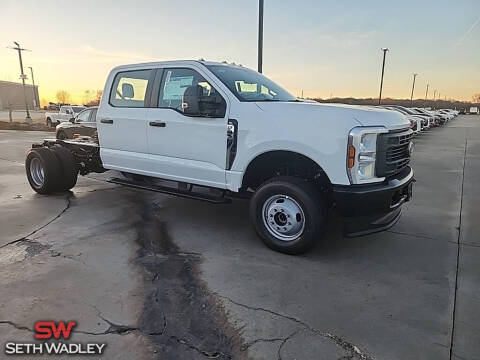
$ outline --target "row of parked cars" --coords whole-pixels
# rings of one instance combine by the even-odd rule
[[[449,121],[456,117],[459,113],[459,111],[451,109],[441,109],[435,110],[420,108],[407,108],[402,106],[394,105],[387,105],[381,107],[392,111],[396,111],[404,115],[409,119],[413,133],[416,135],[422,131],[428,130],[429,128],[439,126],[443,126]]]

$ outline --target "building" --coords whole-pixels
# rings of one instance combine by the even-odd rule
[[[0,111],[4,110],[8,110],[10,108],[13,110],[25,110],[25,100],[23,86],[21,83],[18,83],[0,80]],[[29,85],[25,85],[26,97],[29,110],[38,109],[40,105],[39,98],[38,90],[38,86]]]

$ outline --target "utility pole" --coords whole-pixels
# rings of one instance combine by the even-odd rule
[[[437,90],[435,88],[434,92],[433,101],[433,108],[435,108],[435,98]]]
[[[416,78],[418,74],[416,73],[414,73],[413,76],[412,93],[411,91],[411,102],[413,102],[413,98],[415,83]]]
[[[259,15],[258,36],[258,72],[262,74],[263,56],[263,24],[264,4],[264,0],[259,0]]]
[[[12,42],[17,46],[15,47],[10,47],[10,49],[16,50],[18,51],[19,59],[21,74],[20,78],[22,79],[23,88],[24,92],[24,97],[26,110],[26,114],[25,123],[30,124],[32,124],[32,120],[29,113],[27,97],[26,93],[25,80],[27,77],[24,73],[23,67],[22,56],[21,52],[24,51],[30,51],[19,46],[21,45],[17,42]]]
[[[387,48],[383,48],[381,49],[383,52],[383,59],[381,77],[380,90],[378,103],[380,106],[381,101],[383,84],[384,72],[385,65],[386,53],[390,50]]]
[[[426,109],[426,105],[428,96],[429,84],[427,84],[426,91],[424,106]]]
[[[32,82],[33,88],[33,94],[34,102],[38,107],[39,105],[40,104],[36,104],[36,100],[37,96],[36,98],[35,85],[33,69],[32,67],[27,67],[30,69],[31,73]]]

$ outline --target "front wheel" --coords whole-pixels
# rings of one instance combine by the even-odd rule
[[[320,239],[324,230],[326,221],[326,204],[318,190],[310,183],[300,178],[284,176],[272,179],[263,184],[255,193],[251,200],[250,207],[250,214],[251,220],[258,234],[267,246],[276,251],[289,254],[299,254],[307,251]]]

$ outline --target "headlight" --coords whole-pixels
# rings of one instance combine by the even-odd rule
[[[347,152],[347,173],[351,183],[354,184],[369,183],[383,181],[385,178],[379,178],[375,176],[376,155],[377,139],[378,134],[389,132],[384,127],[356,127],[350,131]]]

